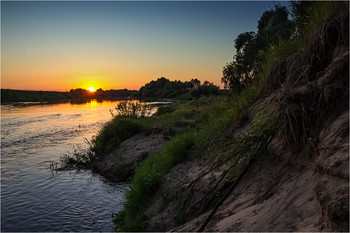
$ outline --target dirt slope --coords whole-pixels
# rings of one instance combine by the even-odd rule
[[[348,15],[335,14],[323,23],[307,44],[301,51],[274,67],[268,76],[259,102],[273,103],[289,123],[285,128],[283,137],[274,136],[268,147],[268,156],[248,164],[239,177],[233,182],[229,175],[233,165],[209,154],[194,158],[173,168],[167,176],[166,181],[150,202],[146,212],[148,218],[146,230],[153,231],[320,231],[349,231],[349,48]],[[247,128],[254,120],[254,113],[250,111],[250,117],[238,128],[228,129],[226,137],[228,142],[245,133]]]
[[[150,154],[155,154],[160,152],[163,146],[166,141],[166,137],[161,133],[157,133],[143,132],[137,134],[126,140],[121,143],[115,151],[104,157],[99,160],[96,164],[94,168],[98,173],[114,181],[119,182],[124,182],[129,180],[133,175],[135,168]]]

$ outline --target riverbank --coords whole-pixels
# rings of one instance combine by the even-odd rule
[[[309,38],[305,45],[287,56],[283,54],[276,63],[267,67],[263,76],[257,77],[252,85],[233,95],[202,97],[186,102],[160,107],[153,118],[117,117],[104,127],[92,143],[92,167],[102,164],[101,168],[114,179],[127,180],[131,182],[125,196],[126,200],[123,210],[115,217],[116,229],[123,231],[349,231],[349,101],[349,73],[348,16],[341,14],[331,14]],[[129,168],[128,174],[120,173],[125,167]],[[129,151],[131,161],[124,162]],[[156,152],[149,149],[151,144],[156,147]],[[146,142],[148,150],[141,144]],[[153,145],[158,140],[159,144]]]

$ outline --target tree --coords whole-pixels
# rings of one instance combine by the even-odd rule
[[[242,88],[251,83],[254,78],[254,72],[256,65],[257,67],[259,50],[265,50],[280,39],[285,39],[290,37],[293,32],[293,23],[288,18],[289,13],[286,7],[275,4],[275,8],[264,12],[258,22],[258,29],[257,33],[253,32],[245,32],[238,35],[234,42],[234,46],[236,50],[236,54],[233,58],[233,62],[227,63],[223,70],[223,76],[221,80],[225,87],[237,92],[240,92]]]
[[[297,34],[301,34],[304,26],[307,22],[308,20],[307,16],[312,12],[314,4],[314,2],[310,1],[291,1],[291,14],[293,18],[293,22],[296,28],[296,32]]]
[[[224,83],[224,87],[230,89],[235,92],[238,93],[240,93],[243,88],[244,87],[248,77],[247,76],[243,76],[241,72],[238,69],[239,65],[234,61],[233,62],[227,63],[225,67],[223,69],[223,76],[221,80],[222,83]]]
[[[172,98],[180,96],[187,92],[191,89],[195,87],[194,86],[192,82],[193,80],[185,82],[179,81],[180,80],[171,81],[167,78],[161,77],[156,80],[146,84],[140,88],[139,93],[139,98],[141,99],[154,98]],[[198,80],[194,80],[194,84],[195,83],[201,82]]]
[[[214,84],[213,83],[206,80],[206,81],[203,82],[203,86],[214,86]]]
[[[242,52],[247,45],[255,38],[255,32],[251,31],[252,32],[247,32],[239,34],[235,40],[235,47],[237,52]]]
[[[199,87],[194,88],[190,91],[190,95],[193,97],[199,97],[203,95],[207,96],[214,95],[219,95],[220,91],[219,92],[219,87],[214,85],[213,83],[206,81],[202,84],[204,85],[197,86]]]
[[[288,17],[289,13],[287,8],[285,6],[281,6],[277,4],[274,9],[268,10],[264,12],[258,22],[258,27],[257,38],[259,50],[263,50],[267,48],[272,44],[277,42],[279,38],[280,39],[285,39],[290,37],[293,32],[294,27],[292,21],[290,21]]]
[[[196,79],[191,79],[191,81],[190,81],[193,85],[194,88],[196,88],[200,86],[201,82],[200,80]]]

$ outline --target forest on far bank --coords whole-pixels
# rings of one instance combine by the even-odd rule
[[[217,95],[225,91],[219,89],[219,87],[210,82],[206,81],[202,82],[197,79],[191,79],[193,80],[183,82],[178,80],[172,81],[166,78],[162,77],[148,83],[141,87],[139,91],[135,90],[122,89],[114,90],[115,89],[108,90],[104,90],[100,88],[93,92],[82,88],[72,89],[68,92],[48,91],[13,90],[11,89],[1,89],[1,103],[22,102],[50,102],[73,101],[78,101],[94,99],[101,100],[135,99],[139,99],[143,101],[166,99],[174,99],[187,100],[204,95],[206,96],[213,95]]]

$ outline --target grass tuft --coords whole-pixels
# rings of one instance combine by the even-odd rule
[[[301,36],[306,39],[308,39],[312,33],[316,31],[320,25],[324,22],[333,14],[337,12],[341,8],[349,9],[349,3],[346,1],[315,1],[308,11],[307,14],[306,18],[306,22],[302,27],[302,34]]]
[[[97,135],[97,136],[92,139],[93,148],[91,149],[97,154],[106,154],[111,152],[117,148],[121,142],[129,138],[142,130],[143,126],[140,120],[136,118],[128,117],[120,117],[116,116],[118,117],[113,118],[110,122],[106,123]]]
[[[165,145],[164,149],[158,154],[149,156],[146,160],[145,159],[135,171],[134,177],[125,196],[126,200],[123,211],[115,216],[115,222],[118,230],[125,231],[142,231],[145,226],[145,221],[146,217],[144,212],[144,208],[150,197],[159,187],[164,180],[166,175],[172,167],[186,159],[188,152],[192,147],[194,143],[194,137],[190,134],[183,134],[176,137]]]

